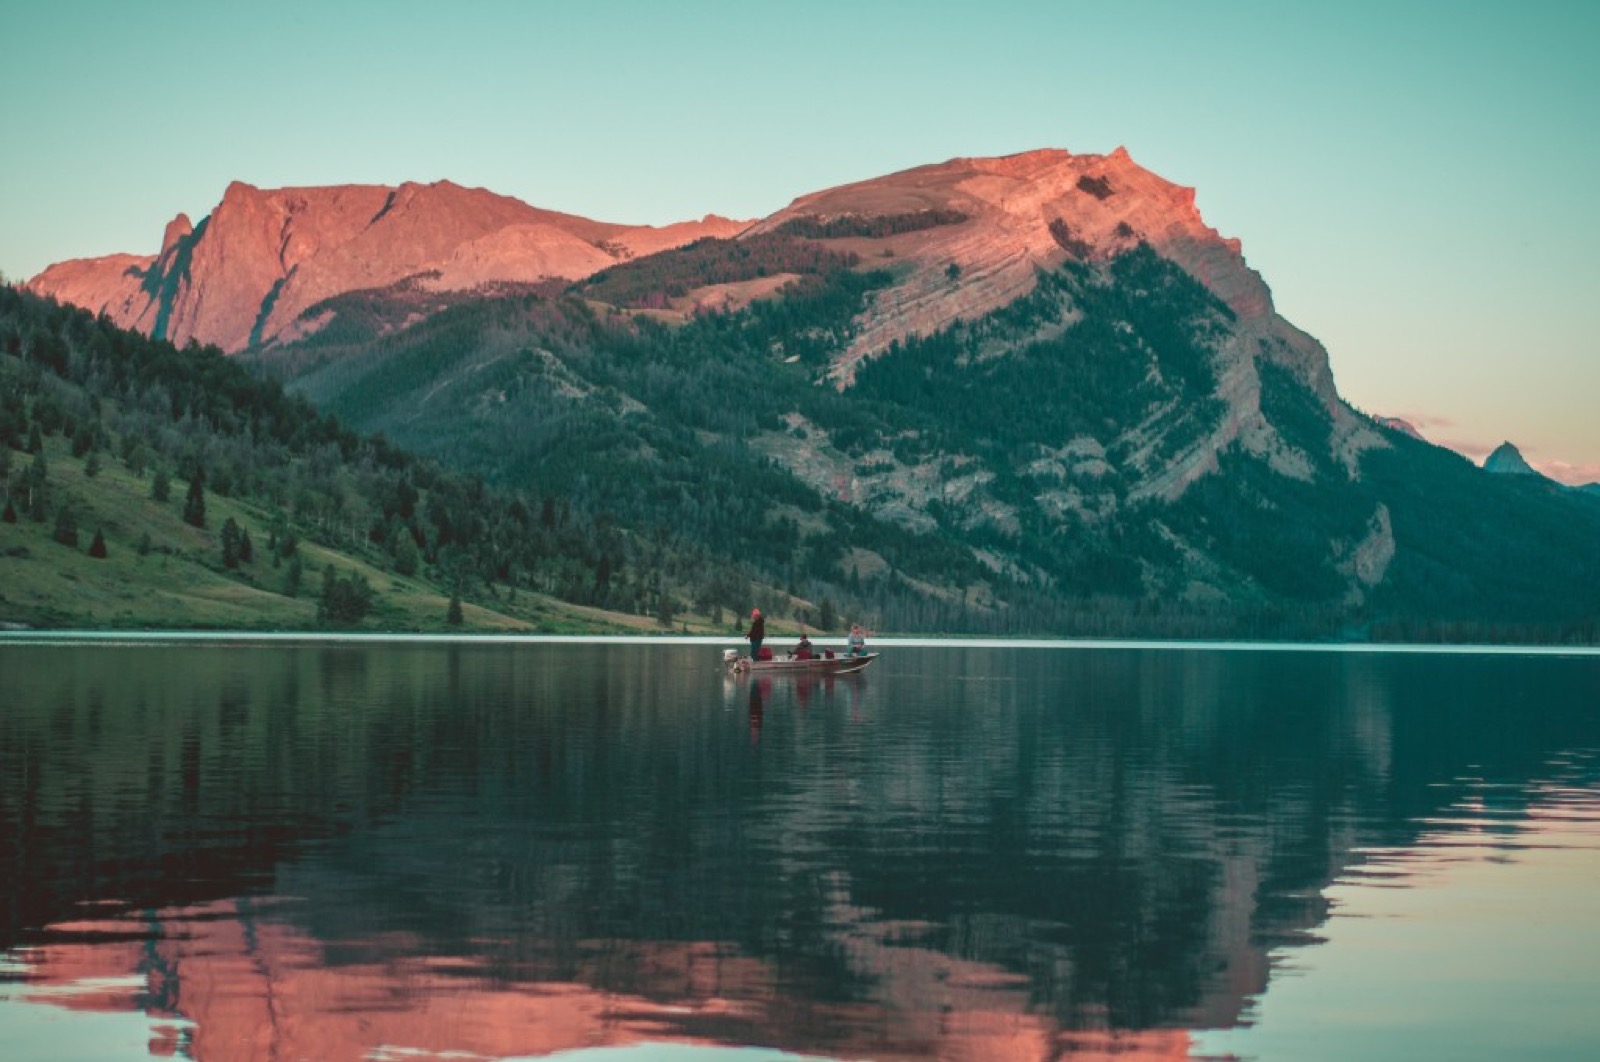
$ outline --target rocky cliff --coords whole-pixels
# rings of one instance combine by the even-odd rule
[[[1482,467],[1488,472],[1501,474],[1524,475],[1542,475],[1529,464],[1515,445],[1506,440],[1485,458]]]
[[[116,323],[182,344],[192,339],[233,352],[313,329],[317,322],[299,320],[308,308],[329,297],[355,290],[381,288],[412,276],[439,290],[465,291],[490,283],[582,278],[619,261],[711,236],[732,237],[746,224],[714,216],[660,228],[605,223],[533,207],[514,199],[445,182],[392,187],[363,185],[265,190],[235,181],[214,211],[195,226],[183,214],[168,224],[157,256],[118,255],[55,264],[27,283],[30,290],[108,314]]]
[[[1040,273],[1072,260],[1099,266],[1143,244],[1183,269],[1223,301],[1236,319],[1228,340],[1216,353],[1217,387],[1226,410],[1207,437],[1144,477],[1134,496],[1175,498],[1196,478],[1217,468],[1217,455],[1236,442],[1290,476],[1302,476],[1310,458],[1285,442],[1261,412],[1261,362],[1284,366],[1316,395],[1333,422],[1332,452],[1351,469],[1362,450],[1385,445],[1377,430],[1339,401],[1324,347],[1275,313],[1268,286],[1244,260],[1239,243],[1206,225],[1195,205],[1195,192],[1145,170],[1120,148],[1108,155],[1076,155],[1052,148],[997,158],[962,158],[816,192],[751,226],[716,217],[657,229],[608,224],[537,208],[490,192],[453,183],[262,190],[240,183],[231,184],[215,212],[192,228],[183,216],[170,224],[156,259],[123,256],[55,265],[29,283],[31,289],[110,314],[116,322],[181,343],[193,338],[232,352],[302,338],[325,323],[307,310],[345,292],[383,288],[410,277],[438,291],[465,291],[496,282],[586,277],[615,264],[707,237],[787,233],[858,255],[864,267],[886,266],[896,277],[853,322],[851,338],[834,355],[830,373],[839,386],[849,386],[863,363],[902,342],[992,314],[1036,289]],[[1139,446],[1157,446],[1161,440],[1147,431]]]
[[[1135,489],[1138,496],[1176,497],[1197,477],[1215,469],[1217,454],[1236,441],[1292,477],[1307,467],[1307,457],[1285,443],[1261,412],[1260,360],[1286,367],[1319,398],[1333,422],[1332,451],[1350,468],[1362,450],[1384,445],[1379,435],[1339,399],[1323,345],[1276,314],[1267,285],[1242,257],[1240,243],[1207,226],[1195,205],[1195,191],[1152,174],[1120,148],[1108,155],[1081,155],[1050,149],[997,158],[961,158],[807,195],[754,226],[751,231],[820,234],[839,247],[899,272],[897,284],[878,295],[833,371],[840,385],[848,386],[862,363],[915,336],[931,335],[959,321],[975,321],[1035,290],[1039,273],[1071,260],[1100,264],[1143,243],[1187,272],[1220,298],[1237,318],[1231,339],[1217,354],[1219,394],[1228,408],[1210,436]]]

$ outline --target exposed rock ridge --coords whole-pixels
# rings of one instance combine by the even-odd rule
[[[1516,446],[1507,440],[1485,458],[1482,467],[1488,472],[1500,474],[1525,475],[1542,475],[1527,462]]]
[[[975,318],[998,309],[1034,289],[1038,270],[1055,268],[1067,259],[1102,262],[1143,242],[1200,281],[1233,311],[1237,318],[1234,338],[1216,352],[1220,395],[1229,408],[1215,431],[1138,483],[1134,497],[1176,498],[1189,484],[1216,467],[1218,453],[1235,443],[1267,459],[1280,474],[1309,478],[1313,459],[1284,444],[1260,410],[1258,363],[1264,359],[1285,366],[1318,395],[1333,421],[1333,455],[1353,470],[1358,453],[1386,443],[1364,418],[1356,416],[1338,397],[1325,348],[1276,313],[1268,286],[1243,258],[1240,243],[1207,226],[1196,207],[1195,191],[1166,180],[1137,165],[1122,147],[1108,155],[1076,155],[1052,148],[997,158],[960,158],[806,195],[751,229],[770,232],[795,219],[916,215],[966,218],[888,237],[838,240],[839,245],[899,270],[902,275],[857,322],[858,334],[832,370],[838,384],[848,386],[861,359],[883,353],[897,340],[935,333],[957,320]]]
[[[116,323],[183,344],[194,339],[232,352],[288,334],[302,313],[317,302],[348,291],[386,286],[420,274],[437,290],[467,290],[493,282],[534,282],[547,278],[579,279],[624,259],[673,247],[709,235],[728,238],[748,224],[714,216],[661,228],[607,223],[533,207],[511,198],[446,182],[384,186],[360,185],[265,190],[234,181],[214,211],[196,227],[182,214],[167,225],[157,257],[119,255],[54,264],[28,283],[30,290],[108,314]]]
[[[975,316],[996,309],[1033,287],[1035,269],[1054,267],[1069,256],[1103,258],[1144,241],[1205,284],[1243,318],[1271,314],[1271,295],[1261,278],[1243,262],[1238,241],[1224,238],[1205,224],[1195,206],[1195,190],[1171,183],[1138,166],[1121,147],[1109,155],[1078,155],[1050,148],[999,158],[961,158],[806,195],[752,228],[766,232],[796,218],[909,213],[950,208],[968,216],[967,223],[934,227],[891,239],[896,257],[922,267],[883,298],[851,349],[857,355],[876,353],[896,338],[935,331],[957,316]],[[961,292],[951,294],[946,270],[953,264],[959,271]]]

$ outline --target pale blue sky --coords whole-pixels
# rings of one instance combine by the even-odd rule
[[[660,223],[703,215],[760,216],[811,190],[955,156],[1000,154],[1047,146],[1100,154],[1125,145],[1139,164],[1197,190],[1200,210],[1266,278],[1284,315],[1328,345],[1341,393],[1363,409],[1421,417],[1431,438],[1486,449],[1510,437],[1534,460],[1586,466],[1600,480],[1600,348],[1590,310],[1600,289],[1600,61],[1600,1],[1345,3],[1325,5],[1243,2],[840,3],[600,2],[329,3],[93,3],[57,1],[0,6],[0,273],[22,279],[59,258],[156,249],[165,221],[181,210],[199,220],[234,178],[264,186],[447,179],[605,220]]]

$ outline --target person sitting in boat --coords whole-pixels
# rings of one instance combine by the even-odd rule
[[[751,611],[751,620],[749,629],[744,636],[751,644],[751,661],[759,659],[760,650],[764,639],[764,620],[758,607]]]
[[[803,630],[796,647],[794,657],[799,660],[808,660],[813,658],[813,646],[805,632]]]
[[[849,656],[857,656],[866,654],[865,641],[865,632],[860,624],[852,624],[847,642]]]

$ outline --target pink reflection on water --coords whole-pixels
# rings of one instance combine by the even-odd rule
[[[870,1002],[785,999],[781,969],[716,942],[590,942],[581,950],[592,955],[596,980],[602,965],[626,962],[655,996],[604,991],[582,982],[492,980],[477,959],[416,955],[417,942],[400,934],[362,943],[381,960],[329,966],[322,945],[297,928],[232,900],[196,907],[52,925],[56,941],[18,953],[26,964],[27,1002],[84,1011],[139,1012],[172,1021],[153,1023],[149,1054],[214,1062],[269,1062],[281,1059],[357,1060],[384,1057],[415,1059],[532,1057],[585,1049],[667,1042],[710,1050],[720,1045],[767,1043],[802,1052],[824,1045],[830,1055],[847,1058],[992,1060],[1072,1058],[1134,1061],[1188,1058],[1192,1038],[1186,1030],[1064,1031],[1048,1016],[1031,1012],[1027,980],[1014,973],[921,948],[895,945],[893,928],[852,938],[851,957],[882,981],[883,994]]]

